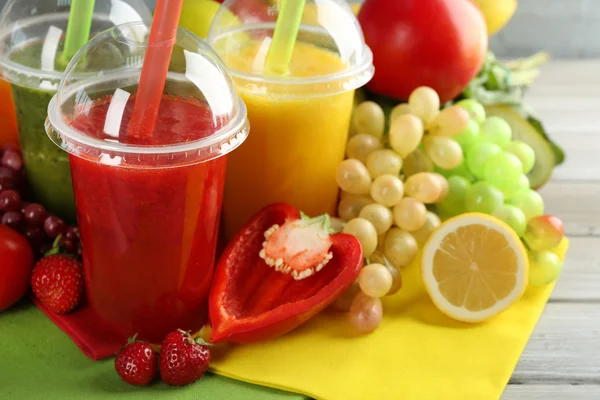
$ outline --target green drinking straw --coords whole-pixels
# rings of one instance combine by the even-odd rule
[[[271,44],[267,55],[265,69],[267,73],[278,75],[283,75],[287,73],[300,26],[302,17],[306,2],[306,0],[283,0],[277,21]]]
[[[78,50],[86,44],[89,39],[91,29],[95,0],[71,0],[71,5],[66,34],[64,47],[62,55],[62,62],[68,63]]]

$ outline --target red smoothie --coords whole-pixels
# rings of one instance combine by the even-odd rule
[[[148,159],[141,165],[138,156],[120,160],[120,164],[114,158],[104,164],[85,159],[85,154],[70,157],[78,219],[81,232],[88,301],[102,318],[124,336],[130,336],[136,333],[143,339],[159,343],[167,333],[178,328],[195,331],[205,323],[207,316],[207,298],[213,272],[227,156],[223,156],[206,162],[186,164],[182,158],[180,165],[164,155],[152,166],[148,166]],[[162,99],[154,134],[148,139],[131,139],[127,137],[127,123],[122,124],[119,138],[109,138],[103,132],[109,101],[96,104],[72,121],[71,126],[79,131],[95,138],[134,145],[168,145],[192,141],[211,135],[220,127],[205,104],[166,96]],[[129,99],[122,121],[129,121],[135,100]]]

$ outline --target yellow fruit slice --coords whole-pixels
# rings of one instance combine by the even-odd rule
[[[509,226],[497,219],[484,214],[472,213],[452,218],[445,222],[432,235],[424,247],[422,261],[422,275],[426,289],[434,303],[443,313],[457,320],[468,322],[481,322],[503,311],[520,298],[527,286],[528,268],[528,259],[526,251],[520,239]]]

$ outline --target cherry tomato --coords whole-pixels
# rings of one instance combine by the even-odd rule
[[[15,231],[3,225],[0,225],[0,312],[14,305],[27,291],[33,266],[34,259],[32,250],[26,239]]]
[[[437,91],[442,103],[452,99],[459,95],[478,72],[483,62],[487,51],[488,39],[485,21],[479,9],[471,0],[366,0],[359,13],[359,19],[367,42],[374,54],[375,75],[368,86],[373,92],[400,100],[407,100],[411,92],[419,86],[428,86]]]

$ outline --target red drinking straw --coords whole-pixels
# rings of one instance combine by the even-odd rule
[[[172,52],[175,41],[183,0],[158,0],[150,32],[149,38],[133,112],[128,129],[128,135],[139,138],[144,137],[151,137],[153,133],[168,71]]]

